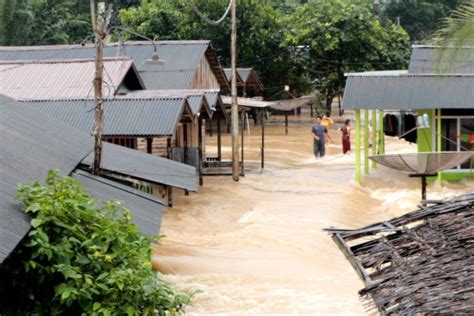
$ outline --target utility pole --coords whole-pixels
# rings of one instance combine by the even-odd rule
[[[99,175],[102,155],[102,143],[103,121],[103,107],[104,103],[102,91],[103,63],[103,59],[104,39],[106,38],[105,23],[105,3],[99,2],[98,14],[97,15],[97,20],[95,20],[95,0],[90,0],[91,10],[91,14],[93,21],[93,26],[95,34],[95,44],[96,48],[95,65],[94,90],[95,96],[95,102],[96,106],[95,111],[94,134],[94,159],[92,169],[92,173],[95,175]]]
[[[237,0],[232,0],[231,13],[231,82],[231,126],[232,148],[232,175],[234,181],[239,181],[239,175],[240,171],[239,164],[239,117],[237,100],[236,71],[236,43],[237,39],[236,16],[236,4]]]

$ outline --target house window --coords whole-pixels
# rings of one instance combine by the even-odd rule
[[[462,117],[442,117],[441,126],[442,124],[442,151],[474,151],[474,116]],[[474,158],[457,167],[456,169],[461,170],[471,170],[474,166]]]

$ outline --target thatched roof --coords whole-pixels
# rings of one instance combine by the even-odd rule
[[[382,314],[474,314],[474,192],[430,207],[424,207],[400,217],[356,230],[327,229],[366,285],[359,293],[369,309],[377,308]]]

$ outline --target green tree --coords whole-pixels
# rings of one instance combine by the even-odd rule
[[[95,200],[71,178],[58,179],[55,171],[51,170],[44,186],[37,182],[31,185],[20,186],[18,197],[24,203],[24,212],[33,217],[31,222],[32,228],[15,251],[4,263],[0,270],[0,315],[154,315],[180,312],[189,299],[189,295],[175,294],[168,284],[158,278],[151,265],[151,239],[142,237],[139,231],[131,222],[131,218],[127,210],[114,201],[100,202]]]
[[[302,67],[295,63],[290,52],[284,45],[284,39],[282,13],[271,5],[263,1],[253,0],[239,0],[237,14],[238,35],[237,46],[237,62],[239,67],[253,67],[261,77],[265,88],[265,94],[268,96],[282,90],[284,85],[289,85],[298,93],[303,93],[309,90],[308,80],[301,71]],[[225,19],[222,23],[216,26],[207,24],[192,9],[187,0],[154,0],[144,3],[139,7],[120,11],[121,20],[125,27],[157,39],[176,39],[189,40],[206,39],[211,40],[224,66],[230,66],[230,18]],[[212,19],[218,19],[225,11],[228,2],[220,0],[195,0],[196,5],[207,16]]]
[[[441,52],[438,56],[439,71],[450,70],[441,68],[449,68],[463,60],[472,60],[472,56],[474,55],[474,50],[472,47],[474,44],[474,0],[471,0],[463,5],[462,5],[443,21],[443,25],[436,34],[435,39],[435,43],[439,46],[444,47],[439,51]]]
[[[325,104],[329,111],[334,97],[342,93],[345,83],[344,73],[371,70],[398,69],[406,67],[409,56],[409,37],[403,29],[391,23],[384,27],[374,15],[372,6],[367,3],[354,3],[342,0],[334,1],[314,0],[297,8],[292,15],[287,18],[287,43],[300,51],[300,61],[314,80],[321,96],[325,99]]]
[[[409,34],[412,41],[423,41],[429,39],[433,34],[441,25],[442,19],[448,16],[451,10],[455,9],[459,5],[467,1],[465,0],[390,0],[385,5],[383,15],[391,20],[395,22],[399,17],[400,24],[407,32]]]

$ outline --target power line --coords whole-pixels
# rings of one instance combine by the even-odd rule
[[[195,4],[193,0],[188,0],[192,8],[198,16],[208,23],[212,25],[217,25],[221,23],[227,16],[229,13],[232,6],[232,2],[236,0],[229,0],[229,3],[223,15],[217,20],[211,20],[200,11]]]

